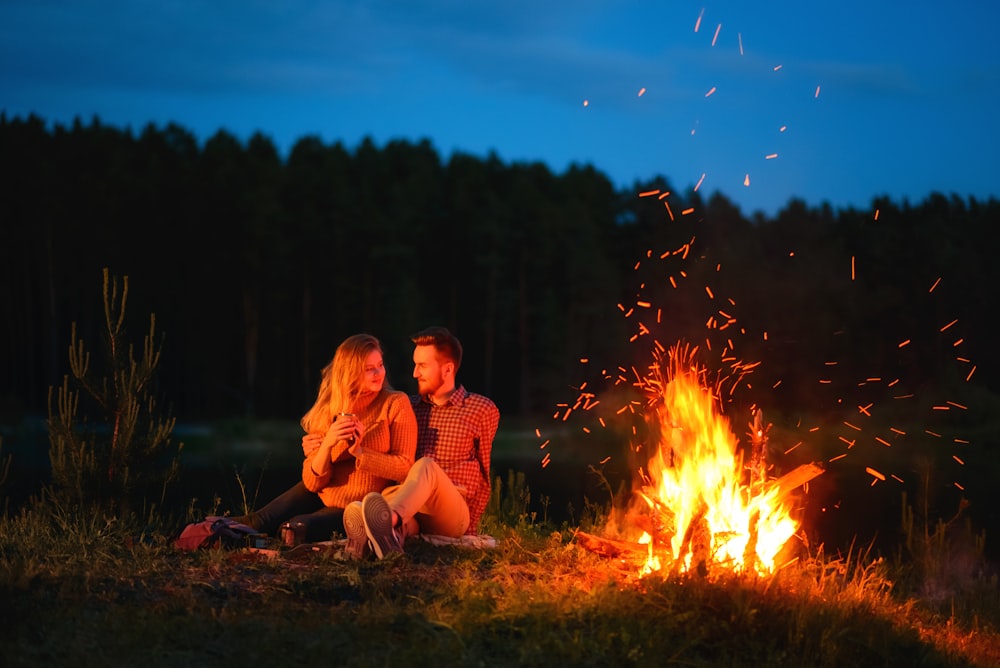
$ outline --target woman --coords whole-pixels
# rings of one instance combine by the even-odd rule
[[[347,505],[404,478],[414,461],[417,433],[416,419],[408,396],[403,392],[393,390],[387,381],[380,341],[371,335],[357,334],[346,339],[337,349],[332,361],[324,368],[316,402],[299,422],[305,432],[302,441],[304,456],[301,481],[256,512],[233,519],[272,536],[286,520],[297,535],[283,537],[287,544],[329,540],[335,532],[344,534],[343,511]]]

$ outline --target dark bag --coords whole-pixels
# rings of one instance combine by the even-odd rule
[[[199,522],[188,524],[174,541],[174,546],[179,549],[190,551],[206,548],[216,547],[228,549],[242,548],[248,546],[248,537],[260,535],[257,531],[251,527],[227,517],[210,516]]]

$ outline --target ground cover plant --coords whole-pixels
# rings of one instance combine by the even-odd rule
[[[485,527],[498,540],[495,549],[442,547],[411,540],[404,555],[384,561],[345,560],[337,540],[319,549],[259,553],[241,549],[179,552],[169,544],[177,526],[158,516],[121,518],[76,512],[47,498],[3,521],[0,533],[0,629],[0,661],[4,666],[79,665],[245,665],[252,662],[322,660],[341,665],[491,665],[990,666],[1000,662],[1000,609],[996,576],[983,571],[953,586],[944,599],[921,599],[910,566],[878,557],[863,549],[840,555],[811,554],[769,577],[722,573],[637,577],[636,564],[583,550],[575,539],[579,527],[541,523],[527,511],[528,491],[512,476],[500,482]],[[592,507],[583,529],[602,521],[598,509]]]

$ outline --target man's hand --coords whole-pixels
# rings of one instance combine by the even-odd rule
[[[323,439],[323,434],[305,434],[302,438],[302,447],[305,459],[311,457],[321,446]]]

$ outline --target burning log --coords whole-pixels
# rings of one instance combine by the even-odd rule
[[[648,552],[647,545],[638,543],[616,540],[597,536],[578,530],[574,535],[578,545],[586,550],[608,558],[617,558],[621,557],[639,560],[645,559]]]
[[[778,488],[778,500],[782,499],[795,489],[805,484],[826,471],[820,463],[811,463],[800,466],[770,484]],[[748,541],[743,553],[744,564],[748,567],[757,560],[758,523],[760,516],[760,509],[755,509],[750,516],[748,530]]]
[[[804,464],[779,478],[773,483],[779,488],[778,497],[782,498],[795,489],[805,484],[825,472],[825,470],[821,463],[813,462],[814,463]]]
[[[670,543],[674,532],[674,512],[655,496],[655,489],[649,486],[644,486],[638,495],[649,505],[645,513],[640,510],[634,510],[627,513],[627,520],[633,526],[653,536],[655,542]]]
[[[770,424],[766,429],[763,425],[762,411],[758,408],[754,413],[754,419],[750,427],[750,436],[751,450],[748,468],[749,472],[748,488],[755,491],[766,480],[767,462],[766,452],[767,448],[767,434]]]
[[[750,425],[751,431],[751,457],[750,455],[748,490],[752,493],[763,485],[766,480],[767,463],[766,459],[767,443],[767,430],[763,426],[762,411],[758,408],[754,413],[754,422]],[[748,524],[748,540],[743,555],[744,565],[754,564],[757,560],[758,526],[760,515],[759,507],[752,511]]]
[[[711,532],[705,524],[705,518],[709,509],[709,505],[702,500],[698,510],[692,518],[683,536],[683,540],[671,570],[671,576],[677,575],[681,566],[685,561],[688,553],[692,552],[692,563],[696,563],[699,574],[705,575],[704,569],[710,554]]]
[[[769,484],[778,489],[777,500],[781,500],[794,490],[806,484],[814,478],[825,472],[822,464],[816,462],[802,465]],[[745,566],[749,567],[758,561],[757,551],[758,525],[760,514],[759,509],[755,509],[752,513],[749,522],[748,540],[743,557]]]
[[[711,556],[711,533],[706,520],[708,505],[703,503],[687,527],[678,556],[670,569],[675,576],[686,559],[689,552],[692,556],[691,562],[699,574],[705,575]],[[622,558],[640,562],[646,559],[650,552],[650,544],[618,540],[578,531],[574,534],[577,545],[586,550],[607,558]],[[778,488],[779,499],[825,472],[821,463],[808,463],[800,466],[768,484]],[[744,563],[749,567],[758,561],[757,550],[759,510],[755,510],[748,521],[748,542],[744,551]],[[658,545],[669,546],[671,535],[650,518],[639,519],[633,516],[631,521],[635,525],[642,525],[651,538],[654,548]]]
[[[744,566],[749,567],[756,564],[757,558],[757,545],[759,532],[758,525],[760,517],[760,513],[759,509],[754,509],[749,519],[748,536],[748,540],[743,555]]]

